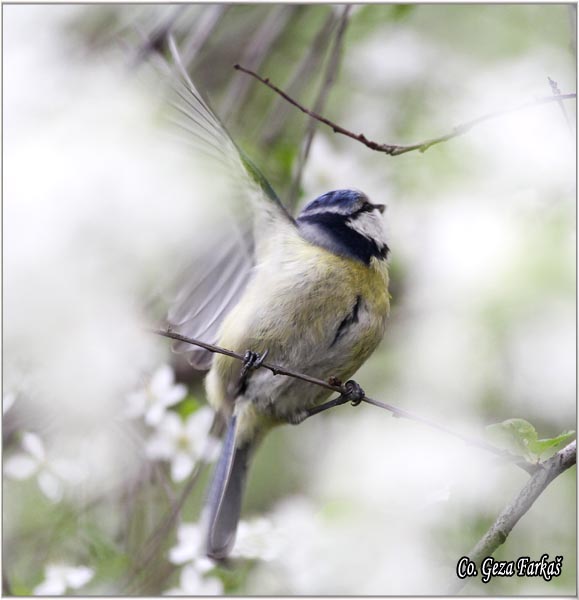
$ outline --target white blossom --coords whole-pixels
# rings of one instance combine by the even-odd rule
[[[62,564],[48,564],[45,569],[45,580],[34,589],[34,594],[46,596],[61,595],[65,593],[68,589],[79,589],[91,580],[94,574],[94,570],[88,567],[82,566],[75,567]]]
[[[275,528],[271,521],[266,518],[258,518],[251,521],[241,521],[238,527],[236,539],[232,554],[234,556],[251,559],[259,559],[267,561],[271,560],[277,557],[281,550],[281,544],[279,532]]]
[[[12,392],[8,392],[3,395],[2,408],[2,409],[4,415],[13,405],[16,399],[16,395]]]
[[[205,555],[202,532],[199,524],[193,523],[182,523],[177,530],[177,543],[169,552],[169,559],[173,564],[182,565],[186,563],[191,563],[199,573],[206,573],[214,567],[216,563]]]
[[[240,521],[237,531],[235,544],[231,556],[236,558],[271,560],[277,557],[282,549],[282,539],[278,530],[269,519],[263,517],[247,521]],[[178,565],[189,563],[193,564],[198,572],[204,573],[215,567],[215,562],[205,556],[204,551],[204,541],[201,527],[196,523],[182,523],[177,530],[177,544],[169,550],[169,561]]]
[[[188,564],[182,569],[180,577],[180,587],[168,590],[164,595],[203,596],[223,595],[223,584],[217,577],[204,577],[192,564]]]
[[[147,444],[146,449],[147,454],[150,458],[171,461],[171,476],[174,482],[180,482],[189,476],[198,460],[202,458],[207,461],[211,461],[215,459],[218,447],[218,441],[210,436],[209,432],[213,419],[213,411],[207,407],[198,410],[184,420],[177,414],[170,412],[166,413],[157,427],[156,431]]]
[[[44,445],[40,437],[34,433],[26,432],[22,435],[22,447],[25,452],[16,454],[7,459],[4,465],[4,474],[12,479],[23,480],[36,476],[38,485],[43,494],[53,502],[58,502],[63,498],[64,488],[67,484],[78,483],[82,476],[79,468],[73,461],[61,459],[48,460]]]
[[[127,397],[127,405],[126,415],[131,418],[143,416],[147,425],[154,426],[159,424],[165,415],[167,408],[176,404],[185,398],[187,391],[186,385],[174,383],[174,373],[170,366],[162,364],[152,376],[143,389],[130,393]]]

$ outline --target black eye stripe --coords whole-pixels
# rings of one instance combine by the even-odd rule
[[[374,206],[372,204],[366,203],[364,204],[363,204],[361,208],[354,212],[351,216],[356,216],[359,214],[365,213],[366,212],[370,212],[374,210]]]
[[[377,210],[380,212],[383,212],[383,205],[375,205],[371,203],[364,203],[359,209],[347,216],[351,219],[356,217],[360,214]]]
[[[346,217],[332,213],[317,213],[313,215],[301,215],[297,221],[304,238],[313,243],[324,247],[337,254],[350,256],[368,265],[373,256],[386,259],[390,250],[386,244],[379,244],[376,240],[368,238],[353,229],[347,223],[353,220],[353,214]],[[369,211],[366,208],[363,212]]]

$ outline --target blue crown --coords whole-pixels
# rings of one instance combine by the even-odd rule
[[[306,205],[299,215],[300,218],[304,216],[323,213],[328,213],[339,214],[345,216],[352,216],[360,211],[360,209],[369,210],[373,209],[373,205],[369,203],[368,198],[361,191],[345,189],[347,190],[337,190],[328,192],[315,199]]]
[[[379,259],[387,259],[389,247],[380,239],[373,239],[354,227],[357,218],[362,214],[376,210],[383,212],[385,206],[372,204],[362,192],[355,190],[335,190],[324,194],[306,205],[298,217],[297,222],[302,237],[312,243],[328,250],[335,254],[355,259],[369,265],[373,256]]]

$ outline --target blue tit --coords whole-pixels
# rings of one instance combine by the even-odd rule
[[[224,167],[220,172],[231,181],[231,191],[242,205],[251,208],[251,222],[243,222],[235,235],[228,233],[212,251],[206,270],[185,284],[169,312],[168,321],[174,331],[242,353],[249,349],[267,355],[267,361],[325,380],[333,376],[343,381],[351,377],[377,347],[384,333],[389,307],[387,258],[389,250],[385,237],[382,205],[372,203],[362,191],[344,189],[328,192],[307,204],[295,219],[286,209],[260,171],[245,157],[181,68],[180,81],[173,84],[177,120],[194,146],[204,148]],[[190,352],[190,362],[198,368],[211,368],[205,380],[208,401],[227,425],[220,456],[214,472],[202,518],[205,530],[207,555],[215,559],[225,559],[234,543],[249,464],[261,440],[271,428],[284,423],[300,423],[310,409],[325,401],[331,393],[326,389],[263,369],[251,370],[240,386],[241,363],[229,357],[177,344],[176,350]]]

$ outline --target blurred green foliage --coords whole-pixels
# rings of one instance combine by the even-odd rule
[[[420,153],[391,158],[339,137],[318,123],[315,146],[298,190],[303,203],[322,179],[337,180],[348,167],[359,182],[386,198],[392,233],[391,285],[392,311],[385,343],[356,376],[368,394],[434,418],[470,422],[477,433],[488,423],[508,419],[489,428],[501,446],[535,459],[568,440],[575,415],[574,384],[567,369],[560,378],[554,368],[572,357],[565,340],[553,343],[564,351],[543,361],[546,385],[558,378],[562,386],[557,402],[533,400],[525,382],[539,360],[522,354],[537,337],[535,320],[554,331],[553,319],[574,307],[576,285],[574,167],[538,176],[540,159],[518,147],[505,167],[501,148],[514,148],[507,117],[499,124],[482,126],[465,136]],[[380,142],[412,143],[445,133],[463,121],[550,93],[545,77],[554,75],[565,93],[576,83],[570,5],[392,5],[355,5],[346,32],[341,64],[322,115]],[[335,13],[334,30],[343,7],[327,5],[231,5],[190,64],[193,78],[216,112],[234,101],[225,122],[233,137],[261,169],[282,199],[289,194],[308,124],[307,116],[282,102],[273,92],[231,68],[244,57],[280,88],[287,89],[325,22]],[[45,563],[72,556],[97,566],[91,594],[117,594],[128,570],[137,567],[142,549],[185,486],[171,484],[168,464],[145,464],[124,490],[107,490],[81,509],[73,503],[49,504],[31,481],[4,484],[4,519],[10,521],[5,540],[5,563],[14,595],[29,595],[42,579]],[[326,497],[321,466],[343,441],[332,429],[342,423],[362,429],[360,411],[377,410],[372,418],[384,424],[384,433],[359,468],[378,474],[384,455],[399,457],[400,471],[420,465],[405,462],[408,448],[421,440],[423,429],[394,442],[389,437],[398,423],[379,410],[365,406],[340,408],[298,428],[280,428],[263,442],[250,477],[244,515],[265,514],[284,498],[303,495],[314,499],[322,519],[338,528],[348,521],[362,537],[371,531],[361,519],[367,511],[361,489],[359,505],[349,497]],[[565,554],[562,576],[548,584],[515,578],[469,583],[468,594],[576,594],[576,474],[573,468],[550,487],[495,554],[497,559],[510,560],[517,555]],[[484,499],[450,495],[443,507],[428,505],[416,513],[440,515],[423,536],[441,554],[432,562],[450,564],[470,549],[527,479],[513,467],[488,465],[489,481],[500,482]],[[99,57],[111,49],[136,47],[146,34],[172,19],[176,6],[100,6],[78,8],[58,26],[60,35],[84,57]],[[130,593],[156,595],[176,584],[177,572],[165,559],[175,540],[174,527]],[[315,105],[328,62],[333,32],[311,57],[311,71],[296,80],[293,95],[307,108]],[[503,226],[510,233],[500,252],[471,266],[464,245],[477,230],[482,206],[497,215],[478,246],[499,244],[496,228]],[[228,594],[246,594],[254,561],[240,561],[216,571]],[[186,43],[201,15],[215,5],[194,5],[175,20],[172,31],[179,44]],[[259,55],[245,54],[263,25],[273,14],[283,22],[278,35]],[[198,520],[209,475],[204,472],[181,513],[185,523]],[[400,517],[387,511],[391,497],[384,497],[373,530],[384,531],[384,545],[405,541],[389,534]],[[185,419],[205,404],[200,386],[172,409]],[[561,139],[542,139],[546,129],[540,129],[534,144],[559,150],[560,163],[574,152],[574,133],[563,151]],[[404,495],[404,480],[392,474],[392,497]],[[343,593],[338,581],[328,581],[324,594]],[[290,583],[281,580],[276,593],[296,593]],[[554,106],[534,112],[536,122],[558,107]],[[345,466],[339,475],[347,482],[353,475]],[[18,444],[14,436],[5,451],[12,452]],[[445,240],[453,252],[440,254]],[[537,430],[553,437],[538,440]],[[412,580],[404,593],[415,593]],[[575,327],[572,317],[562,327]]]

